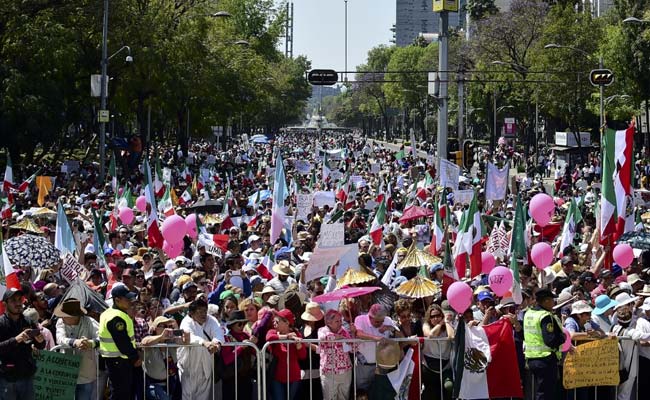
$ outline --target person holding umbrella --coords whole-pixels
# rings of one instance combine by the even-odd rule
[[[40,330],[34,325],[28,322],[23,315],[23,291],[15,288],[7,288],[4,294],[2,300],[6,309],[5,314],[0,317],[0,391],[3,395],[3,399],[16,399],[27,400],[34,399],[33,377],[36,371],[36,363],[33,357],[32,347],[39,349],[45,349],[45,340]]]

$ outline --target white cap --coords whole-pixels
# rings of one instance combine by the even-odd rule
[[[258,235],[253,234],[248,237],[248,242],[249,244],[253,242],[261,239]]]

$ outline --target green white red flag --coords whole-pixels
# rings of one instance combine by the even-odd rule
[[[163,238],[158,223],[157,209],[154,190],[154,186],[152,180],[151,169],[146,156],[144,159],[145,186],[145,195],[147,206],[147,243],[149,247],[162,249],[164,239]]]
[[[477,204],[477,196],[475,192],[469,207],[465,214],[458,231],[454,248],[455,264],[459,277],[464,277],[466,274],[466,265],[468,260],[470,265],[471,277],[480,275],[482,262],[481,259],[483,237],[486,236],[486,233]]]
[[[10,155],[7,151],[7,163],[4,176],[3,186],[3,190],[5,193],[9,193],[11,188],[13,185],[13,169]]]
[[[375,215],[371,226],[369,230],[369,235],[372,239],[375,245],[380,245],[382,240],[383,232],[383,227],[386,221],[386,204],[383,198]]]

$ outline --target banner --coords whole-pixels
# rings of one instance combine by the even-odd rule
[[[66,253],[63,259],[63,264],[60,270],[61,275],[70,283],[72,283],[79,277],[84,273],[85,269],[77,260],[72,254]]]
[[[294,163],[294,167],[299,174],[305,175],[309,174],[311,172],[312,166],[310,162],[306,160],[295,160]]]
[[[501,200],[505,199],[508,186],[509,164],[508,162],[504,167],[500,169],[495,165],[488,162],[487,169],[487,174],[485,186],[485,192],[486,200]]]
[[[490,345],[490,351],[492,359],[487,368],[488,390],[490,398],[524,398],[523,391],[519,379],[512,379],[513,376],[519,376],[519,371],[513,333],[513,328],[510,320],[503,318],[496,322],[483,326]]]
[[[459,178],[460,172],[460,168],[455,164],[443,159],[440,159],[440,169],[439,173],[440,179],[440,185],[445,188],[450,188],[454,190],[458,190]]]
[[[310,192],[310,194],[296,194],[297,201],[297,205],[296,218],[299,219],[306,219],[312,208],[313,200],[314,196]]]
[[[618,341],[610,339],[597,340],[577,346],[573,352],[568,352],[564,363],[563,384],[565,389],[594,386],[617,386],[619,383],[619,356]]]
[[[344,246],[344,223],[334,223],[332,224],[322,224],[321,226],[319,238],[317,243],[318,247],[324,248],[333,247]]]
[[[40,350],[35,357],[37,366],[37,370],[34,376],[34,391],[36,400],[65,400],[74,399],[81,358],[79,355],[66,354],[50,351]]]

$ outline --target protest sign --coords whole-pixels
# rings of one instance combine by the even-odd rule
[[[343,177],[343,173],[341,171],[337,170],[331,170],[330,173],[330,178],[334,181],[341,179]]]
[[[460,172],[460,168],[456,165],[444,159],[440,159],[440,169],[439,173],[440,179],[440,185],[446,188],[450,188],[454,190],[458,190],[459,178]]]
[[[342,246],[344,243],[344,223],[334,223],[332,224],[322,224],[318,241],[318,246],[322,248]]]
[[[62,276],[70,283],[72,283],[79,277],[84,273],[85,269],[77,260],[72,254],[66,253],[63,259],[63,264],[60,270]]]
[[[485,192],[486,200],[501,200],[505,199],[508,185],[509,164],[507,163],[503,168],[499,169],[498,166],[488,162],[487,167],[487,176],[485,186]]]
[[[78,377],[81,358],[79,355],[66,354],[50,351],[38,351],[38,353],[35,357],[37,366],[37,370],[34,376],[34,391],[36,400],[69,400],[75,397],[76,382]]]
[[[305,272],[305,278],[307,282],[330,274],[331,270],[330,268],[334,265],[344,256],[351,252],[353,256],[358,257],[358,252],[355,248],[359,249],[357,244],[348,245],[328,248],[316,247],[311,257],[307,268]]]
[[[380,173],[381,165],[378,163],[371,163],[370,166],[370,172],[373,174],[378,174]]]
[[[298,173],[299,173],[303,175],[309,174],[311,172],[312,166],[310,162],[306,160],[295,160],[294,163],[294,167]]]
[[[466,204],[470,204],[472,199],[474,195],[474,191],[471,189],[467,189],[469,190],[458,190],[454,191],[454,201],[455,203]]]
[[[313,202],[313,194],[309,193],[309,194],[296,194],[297,202],[297,212],[296,217],[299,219],[306,219],[311,210]]]
[[[332,208],[336,205],[335,193],[332,191],[316,191],[313,195],[314,206],[321,208],[327,205]]]
[[[564,388],[569,389],[582,387],[601,386],[615,386],[619,384],[619,352],[617,340],[605,339],[597,340],[577,346],[574,351],[567,354],[564,364],[563,381]]]

